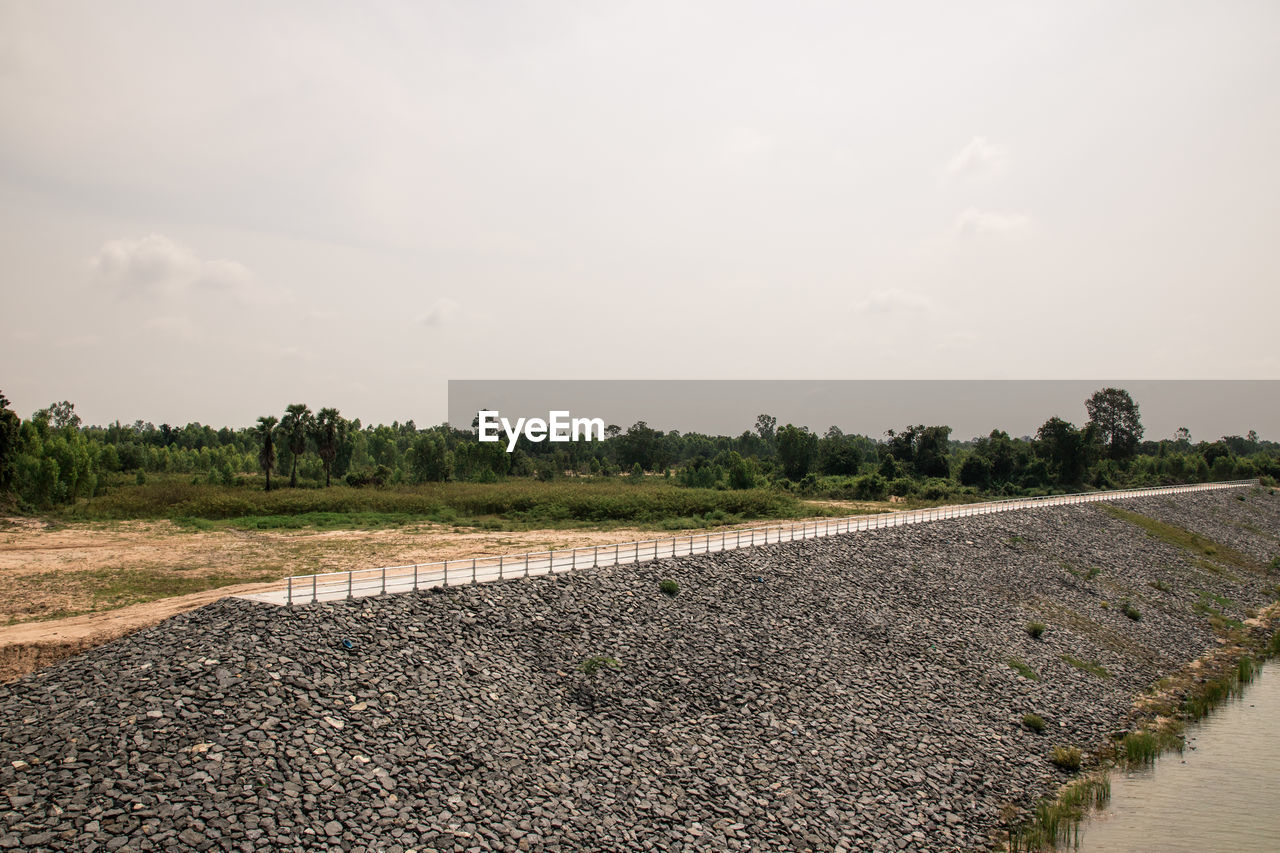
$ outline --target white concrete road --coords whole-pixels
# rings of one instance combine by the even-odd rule
[[[359,569],[346,572],[291,577],[282,582],[278,589],[242,596],[246,599],[281,605],[297,605],[411,591],[430,587],[482,583],[604,566],[626,565],[657,559],[708,553],[836,535],[844,535],[945,519],[1062,505],[1257,485],[1255,480],[1161,487],[1006,500],[758,527],[564,550],[527,553],[413,565]]]

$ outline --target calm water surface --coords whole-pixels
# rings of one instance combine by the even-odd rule
[[[1099,851],[1234,851],[1280,852],[1280,666],[1274,663],[1247,687],[1243,697],[1219,708],[1201,724],[1187,728],[1188,749],[1182,754],[1166,753],[1151,770],[1112,774],[1112,802],[1084,825],[1080,850],[1095,853]]]

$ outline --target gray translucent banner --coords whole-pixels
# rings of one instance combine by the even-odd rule
[[[597,418],[625,429],[640,420],[657,429],[733,436],[754,428],[757,414],[772,414],[780,425],[790,423],[822,432],[833,425],[845,432],[879,437],[887,430],[915,424],[952,426],[952,439],[965,440],[1001,429],[1013,436],[1031,436],[1049,417],[1058,416],[1079,426],[1088,421],[1084,401],[1096,390],[1113,386],[1127,390],[1138,405],[1147,440],[1170,439],[1181,426],[1189,429],[1193,442],[1256,431],[1261,439],[1280,439],[1280,380],[520,380],[449,380],[449,424],[468,430],[481,409],[496,410],[513,422],[519,417],[547,419],[550,411],[570,412],[572,417]]]

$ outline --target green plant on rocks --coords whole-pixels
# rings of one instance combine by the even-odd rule
[[[1079,771],[1082,765],[1083,759],[1082,751],[1078,746],[1058,746],[1052,748],[1050,755],[1050,762],[1061,769],[1071,772]]]
[[[1040,622],[1034,621],[1028,623],[1025,627],[1026,633],[1033,639],[1040,639],[1046,630],[1046,625]]]
[[[1025,713],[1022,718],[1022,723],[1025,728],[1037,734],[1042,734],[1046,727],[1046,723],[1042,716],[1035,713]]]
[[[1041,676],[1037,671],[1025,663],[1015,658],[1010,658],[1007,664],[1021,676],[1033,681],[1041,681]]]
[[[617,668],[620,664],[616,659],[606,656],[593,656],[587,658],[580,663],[578,669],[590,678],[595,678],[599,672],[606,668]]]
[[[1099,678],[1110,678],[1111,674],[1107,669],[1097,662],[1085,661],[1068,654],[1063,654],[1062,660],[1077,669],[1091,674]]]
[[[1045,799],[1037,804],[1029,819],[1023,826],[1010,832],[1008,850],[1012,853],[1025,853],[1073,845],[1078,848],[1080,836],[1079,826],[1088,810],[1105,807],[1110,798],[1111,790],[1109,777],[1104,773],[1100,775],[1092,774],[1072,781],[1062,789],[1056,799]]]
[[[1126,617],[1133,621],[1141,621],[1141,613],[1138,608],[1128,601],[1125,601],[1122,606],[1122,611]]]
[[[679,592],[679,583],[673,579],[668,578],[662,580],[659,584],[659,588],[661,592],[671,597],[675,597]]]

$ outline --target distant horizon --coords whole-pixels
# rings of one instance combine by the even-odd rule
[[[951,426],[952,440],[969,441],[999,429],[1014,437],[1033,436],[1041,424],[1055,415],[1080,426],[1087,422],[1084,399],[1103,386],[1127,389],[1140,408],[1146,440],[1172,439],[1175,429],[1187,427],[1193,443],[1256,431],[1260,440],[1275,441],[1280,437],[1280,381],[1272,380],[454,380],[449,383],[449,414],[429,421],[411,417],[382,420],[365,418],[359,411],[341,411],[344,417],[370,425],[413,422],[419,430],[444,424],[468,430],[475,411],[496,406],[524,416],[543,415],[553,407],[573,409],[574,414],[597,414],[625,430],[640,420],[657,430],[732,436],[754,429],[756,415],[767,414],[821,434],[833,424],[846,433],[883,438],[886,429],[899,430],[914,424]],[[141,417],[97,420],[76,408],[84,426],[107,427],[118,421],[127,427],[139,422],[179,428],[193,422],[214,428],[244,429],[254,424],[195,419]],[[292,399],[261,415],[279,415],[290,402],[305,402],[315,411],[327,403]],[[24,412],[10,399],[10,405],[24,420],[58,399]]]

